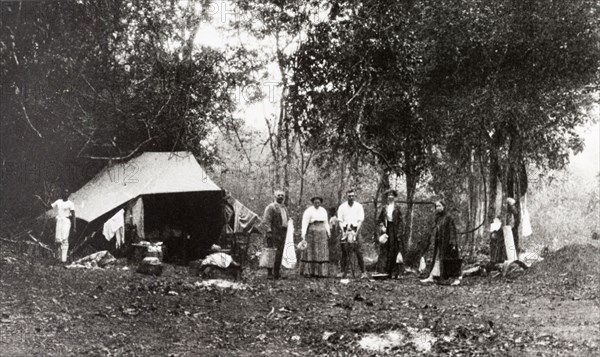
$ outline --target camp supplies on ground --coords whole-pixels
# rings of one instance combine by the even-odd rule
[[[145,257],[139,265],[137,271],[139,273],[150,275],[153,275],[157,276],[162,274],[163,270],[163,265],[157,257]]]
[[[104,250],[92,254],[80,259],[67,266],[68,269],[75,268],[85,268],[87,269],[97,267],[104,268],[110,265],[113,265],[116,261],[115,257],[111,255],[108,251]]]

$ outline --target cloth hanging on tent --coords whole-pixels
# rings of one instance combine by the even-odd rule
[[[260,223],[260,219],[257,214],[256,214],[239,202],[240,201],[235,200],[234,205],[235,218],[234,227],[234,232],[251,232],[252,228]]]
[[[124,241],[124,211],[125,210],[121,209],[103,225],[103,234],[105,238],[109,241],[114,237],[116,237],[116,248],[120,248]]]
[[[126,222],[136,227],[136,231],[137,235],[141,240],[145,240],[144,229],[144,206],[142,197],[138,197],[138,198],[130,203],[126,212]]]
[[[235,200],[230,196],[225,199],[225,203],[223,207],[224,221],[226,223],[224,226],[224,233],[229,234],[234,233],[235,219],[235,213],[233,205],[234,204],[233,200]]]
[[[226,202],[224,206],[224,216],[226,224],[225,227],[225,233],[249,233],[258,227],[262,219],[255,213],[242,204],[241,202],[229,195],[225,198]]]

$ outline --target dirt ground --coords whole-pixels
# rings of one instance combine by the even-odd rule
[[[408,274],[399,280],[375,281],[371,280],[305,279],[288,270],[284,281],[266,281],[264,271],[245,271],[240,289],[200,286],[200,278],[189,276],[187,268],[168,266],[161,277],[152,277],[135,273],[133,267],[126,271],[122,262],[110,269],[70,270],[58,265],[3,253],[0,257],[0,351],[3,356],[57,356],[76,355],[105,356],[296,356],[460,355],[600,356],[600,296],[596,269],[578,274],[584,277],[574,283],[568,275],[544,277],[536,270],[513,274],[508,277],[482,277],[464,278],[461,286],[421,285],[417,277]]]

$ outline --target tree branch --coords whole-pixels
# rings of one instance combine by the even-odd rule
[[[373,147],[366,144],[362,138],[360,132],[361,134],[361,123],[364,111],[366,104],[367,97],[365,96],[362,101],[361,104],[358,115],[358,118],[355,129],[355,134],[358,142],[363,148],[379,157],[386,164],[390,170],[392,170],[401,176],[402,172],[397,169],[397,165],[393,165],[384,155]],[[361,85],[361,90],[363,87]],[[356,95],[352,98],[356,97]]]
[[[361,86],[357,92],[346,102],[346,106],[349,106],[351,103],[360,93],[365,87],[368,81],[365,81]],[[364,104],[363,102],[363,106],[364,108]]]
[[[250,158],[244,146],[236,126],[232,116],[230,114],[229,119],[230,119],[233,130],[240,145],[241,149],[249,164],[252,165],[251,159]]]
[[[42,138],[42,136],[40,132],[34,127],[27,112],[26,108],[22,100],[21,103],[20,102],[24,115],[24,116],[31,129],[34,130],[39,137]]]
[[[139,145],[131,152],[127,155],[119,157],[106,157],[90,156],[86,156],[82,158],[85,158],[95,160],[126,160],[133,156],[136,152],[140,150],[145,144],[153,140],[154,138],[155,137],[150,137],[147,139]]]

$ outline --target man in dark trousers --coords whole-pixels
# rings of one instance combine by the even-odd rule
[[[268,248],[276,248],[276,254],[273,268],[268,268],[268,279],[280,279],[280,270],[285,242],[288,222],[288,214],[287,209],[283,203],[284,202],[285,194],[282,190],[277,190],[274,192],[275,198],[275,202],[271,203],[265,208],[263,221],[266,228],[266,243]]]

